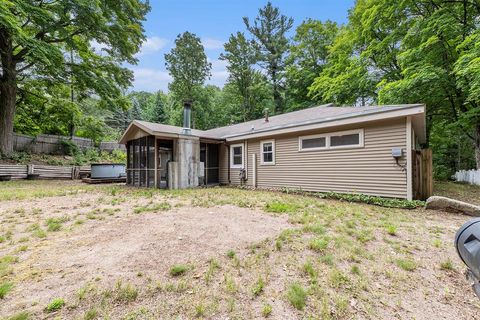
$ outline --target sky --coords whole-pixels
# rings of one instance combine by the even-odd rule
[[[268,1],[248,0],[150,0],[151,10],[144,24],[147,39],[137,56],[139,61],[137,65],[128,66],[134,73],[135,78],[132,90],[154,92],[158,90],[167,91],[170,77],[165,67],[164,54],[169,52],[174,45],[176,36],[186,31],[194,32],[201,40],[208,58],[212,65],[211,78],[207,83],[222,87],[228,77],[225,62],[218,59],[223,50],[223,43],[227,41],[230,35],[239,31],[246,32],[242,17],[249,17],[252,21],[257,15],[258,9],[265,5]],[[324,21],[328,19],[340,23],[347,23],[348,10],[354,5],[354,0],[272,0],[273,5],[279,7],[283,14],[294,18],[294,26],[290,35],[293,36],[295,27],[308,18],[316,19]]]

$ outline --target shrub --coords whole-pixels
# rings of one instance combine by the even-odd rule
[[[292,304],[292,306],[299,310],[303,310],[306,304],[306,300],[307,294],[303,287],[298,283],[292,283],[289,287],[287,291],[287,297],[288,301]]]
[[[53,300],[45,307],[46,312],[51,313],[59,310],[65,305],[65,301],[64,300],[60,298],[57,298]]]
[[[173,276],[178,276],[182,275],[188,271],[189,269],[190,268],[186,265],[181,264],[177,264],[173,266],[172,266],[169,272],[170,275]]]

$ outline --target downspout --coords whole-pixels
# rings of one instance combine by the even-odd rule
[[[227,149],[228,164],[227,169],[228,167],[228,182],[229,186],[231,184],[230,171],[230,149],[229,145],[226,145]]]

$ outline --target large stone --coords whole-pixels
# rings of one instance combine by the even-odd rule
[[[433,209],[442,210],[450,212],[459,212],[467,215],[476,216],[480,216],[480,207],[472,204],[457,200],[439,196],[432,196],[427,199],[426,204],[426,209]]]

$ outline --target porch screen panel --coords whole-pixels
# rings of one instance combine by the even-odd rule
[[[127,144],[127,183],[131,185],[145,187],[153,187],[155,178],[155,139],[153,136],[149,136],[129,141]]]

